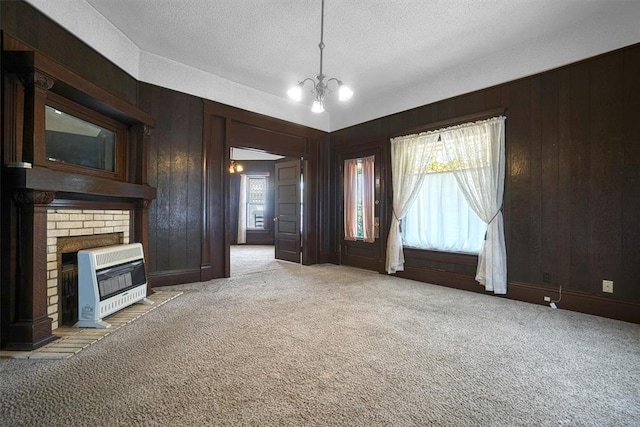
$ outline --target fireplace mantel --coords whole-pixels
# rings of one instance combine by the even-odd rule
[[[156,189],[145,184],[138,184],[113,180],[107,178],[88,176],[53,170],[43,167],[34,166],[30,168],[23,168],[7,167],[4,172],[3,183],[14,189],[24,189],[51,192],[55,192],[60,195],[64,194],[63,198],[73,198],[75,197],[99,199],[103,198],[116,198],[137,200],[151,200],[156,198]]]
[[[54,60],[26,46],[6,41],[4,47],[13,46],[17,51],[3,51],[4,85],[4,107],[2,187],[2,306],[0,347],[17,350],[33,350],[57,338],[52,333],[52,321],[47,312],[47,210],[54,206],[80,207],[84,209],[125,209],[131,212],[129,239],[147,247],[148,204],[156,197],[156,189],[147,184],[147,155],[148,137],[155,122],[151,116],[80,76]],[[45,108],[50,105],[66,106],[88,121],[112,123],[117,131],[117,146],[111,153],[115,165],[113,171],[103,171],[58,161],[47,156]]]

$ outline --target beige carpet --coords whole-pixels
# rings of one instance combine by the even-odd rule
[[[232,264],[232,278],[166,288],[185,293],[70,358],[57,361],[0,360],[0,426],[136,425],[171,426],[230,425],[495,425],[640,426],[640,326],[612,320],[404,280],[346,267],[327,265],[307,267],[273,260],[272,252],[259,262],[260,249],[247,257],[267,268],[261,272]]]

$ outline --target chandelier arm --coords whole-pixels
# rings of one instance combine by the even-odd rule
[[[332,81],[335,81],[338,85],[338,86],[342,85],[342,81],[336,78],[331,78],[327,80],[326,85],[328,88],[328,84]]]
[[[314,89],[316,84],[314,79],[310,78],[306,78],[303,80],[298,82],[299,85],[302,86],[308,81],[310,81],[314,87]]]

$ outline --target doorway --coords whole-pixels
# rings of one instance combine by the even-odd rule
[[[277,267],[276,259],[301,263],[303,203],[302,172],[302,160],[246,147],[230,147],[230,158],[234,169],[229,169],[229,207],[226,222],[226,228],[229,233],[229,256],[230,268],[229,273],[231,277],[254,272],[271,270]]]
[[[304,180],[301,244],[303,265],[312,265],[324,262],[332,256],[327,239],[322,235],[327,216],[323,214],[328,201],[327,191],[327,172],[324,167],[328,149],[328,136],[326,132],[222,104],[205,100],[203,125],[202,226],[200,278],[203,281],[215,278],[230,277],[230,251],[231,233],[229,229],[230,221],[230,182],[228,168],[230,164],[230,147],[255,150],[301,160]]]

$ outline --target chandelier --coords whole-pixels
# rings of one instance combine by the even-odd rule
[[[316,96],[311,109],[314,113],[320,113],[324,111],[323,103],[326,94],[330,92],[329,85],[332,81],[336,83],[338,88],[338,97],[340,101],[345,101],[351,98],[353,94],[352,90],[341,81],[335,78],[329,78],[325,83],[324,79],[327,77],[323,74],[323,50],[325,46],[323,42],[324,18],[324,0],[322,0],[321,13],[321,33],[320,42],[318,46],[320,50],[320,62],[319,73],[315,79],[309,78],[304,79],[288,90],[288,96],[296,101],[302,100],[302,92],[304,85],[308,80],[313,86],[311,91]]]

